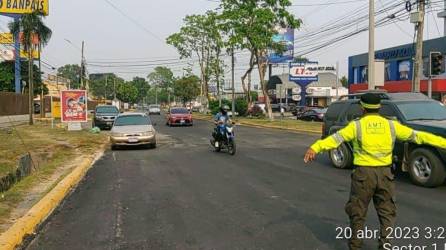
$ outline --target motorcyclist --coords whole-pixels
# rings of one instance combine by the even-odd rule
[[[222,135],[227,131],[222,131],[222,128],[219,126],[217,125],[222,124],[227,124],[231,122],[229,115],[228,116],[229,106],[227,105],[222,105],[224,106],[220,107],[219,112],[215,115],[214,120],[214,122],[216,126],[212,135],[213,137],[213,145],[214,143],[217,147],[218,146],[217,144],[221,135]]]

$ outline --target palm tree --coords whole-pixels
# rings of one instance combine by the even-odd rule
[[[24,51],[27,53],[28,59],[28,81],[29,103],[29,124],[32,126],[33,122],[34,105],[33,102],[34,97],[33,74],[33,68],[34,62],[33,51],[47,45],[51,37],[52,33],[51,29],[47,27],[43,21],[44,13],[40,11],[36,11],[29,14],[24,14],[20,19],[16,19],[8,25],[11,33],[16,34],[22,31],[22,43]],[[38,39],[38,43],[36,46],[35,41],[36,37]],[[44,107],[41,107],[41,112],[44,112]]]

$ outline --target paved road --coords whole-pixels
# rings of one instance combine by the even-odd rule
[[[335,169],[329,166],[327,157],[320,157],[316,163],[306,167],[301,160],[305,149],[316,137],[272,130],[237,127],[238,154],[233,156],[223,153],[214,153],[208,144],[208,136],[211,130],[210,123],[196,121],[195,127],[173,128],[166,127],[160,117],[154,117],[160,135],[158,148],[153,150],[135,149],[106,152],[105,156],[97,162],[80,185],[49,220],[26,249],[44,249],[229,249],[346,249],[346,240],[336,239],[337,227],[347,227],[348,221],[343,209],[349,193],[349,171]],[[446,226],[446,188],[426,189],[413,186],[405,176],[398,177],[398,226],[423,227]],[[371,229],[377,229],[377,218],[371,206],[367,224]],[[405,240],[397,244],[427,244],[435,241]],[[376,249],[376,242],[368,240],[364,249]]]

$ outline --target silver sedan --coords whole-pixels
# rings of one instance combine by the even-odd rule
[[[149,146],[155,149],[156,145],[156,132],[149,118],[146,114],[142,113],[125,113],[119,115],[116,119],[112,128],[110,138],[112,149],[116,149],[116,147],[121,146],[133,146],[140,145]]]

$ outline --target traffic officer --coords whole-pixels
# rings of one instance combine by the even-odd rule
[[[372,93],[367,93],[361,96],[360,102],[365,114],[361,119],[354,120],[341,130],[323,140],[319,140],[308,149],[304,159],[305,163],[313,161],[318,153],[337,148],[344,142],[351,142],[353,147],[354,163],[355,168],[352,173],[350,198],[344,209],[350,218],[350,226],[352,230],[352,236],[349,242],[350,249],[361,249],[362,241],[358,234],[364,227],[368,207],[371,199],[372,199],[380,221],[380,231],[379,248],[383,249],[384,244],[390,242],[386,237],[391,230],[387,229],[394,226],[396,216],[394,176],[391,170],[393,157],[392,153],[396,140],[405,141],[410,141],[417,144],[429,144],[436,147],[446,148],[446,139],[424,132],[416,131],[395,121],[386,119],[378,114],[381,106],[381,101],[379,95]]]

